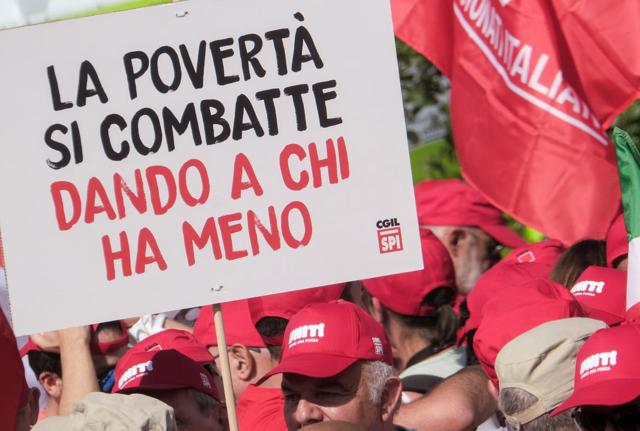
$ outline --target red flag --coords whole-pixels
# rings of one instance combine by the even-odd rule
[[[614,148],[605,135],[604,128],[634,99],[640,97],[640,31],[637,24],[640,8],[638,0],[617,0],[615,8],[603,0],[458,0],[448,1],[410,0],[392,0],[396,35],[429,59],[451,80],[451,114],[456,147],[465,178],[480,190],[497,206],[547,235],[569,243],[585,237],[603,238],[620,202]],[[627,52],[635,59],[628,63]]]

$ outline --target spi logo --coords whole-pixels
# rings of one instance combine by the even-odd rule
[[[403,246],[402,235],[400,225],[396,218],[391,219],[379,220],[376,224],[378,235],[378,240],[379,250],[381,254],[392,252],[403,251]]]

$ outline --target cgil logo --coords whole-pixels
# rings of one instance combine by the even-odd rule
[[[318,324],[314,324],[304,325],[296,328],[291,331],[289,338],[289,348],[296,344],[300,342],[306,342],[313,339],[322,338],[325,336],[325,323],[320,323]]]
[[[597,294],[601,294],[605,286],[604,281],[594,281],[586,280],[578,283],[571,289],[571,293],[578,296],[582,295],[593,296],[597,293]]]
[[[376,226],[379,229],[400,226],[400,225],[396,218],[392,218],[394,219],[389,219],[381,220],[377,221]]]
[[[614,351],[598,353],[590,356],[583,360],[580,366],[580,371],[581,379],[596,372],[610,370],[610,367],[616,365],[618,352],[613,350]]]
[[[137,364],[131,367],[125,371],[118,381],[118,388],[121,389],[129,383],[135,378],[153,371],[153,361],[148,361],[146,362]]]
[[[402,234],[400,224],[396,218],[392,218],[390,219],[385,219],[377,221],[376,226],[377,227],[379,252],[382,254],[392,252],[402,251],[403,247]]]

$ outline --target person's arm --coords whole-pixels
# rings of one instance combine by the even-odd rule
[[[90,346],[91,331],[89,327],[85,326],[58,331],[59,335],[61,363],[63,380],[63,386],[59,409],[60,415],[67,415],[71,413],[74,404],[92,392],[99,392],[99,388],[95,369],[91,355]]]
[[[168,318],[167,318],[164,323],[164,328],[167,329],[177,329],[185,331],[191,333],[193,333],[193,329],[189,326],[179,322],[179,321]]]
[[[428,394],[408,404],[402,405],[394,419],[395,424],[418,431],[445,429],[451,431],[462,431],[473,430],[492,415],[497,409],[496,401],[489,391],[487,385],[488,380],[480,366],[470,366],[444,380]]]

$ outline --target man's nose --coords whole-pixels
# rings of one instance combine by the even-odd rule
[[[304,399],[300,399],[298,403],[296,408],[295,415],[296,420],[300,426],[303,426],[320,422],[322,422],[323,418],[323,414],[321,409],[315,404]]]

